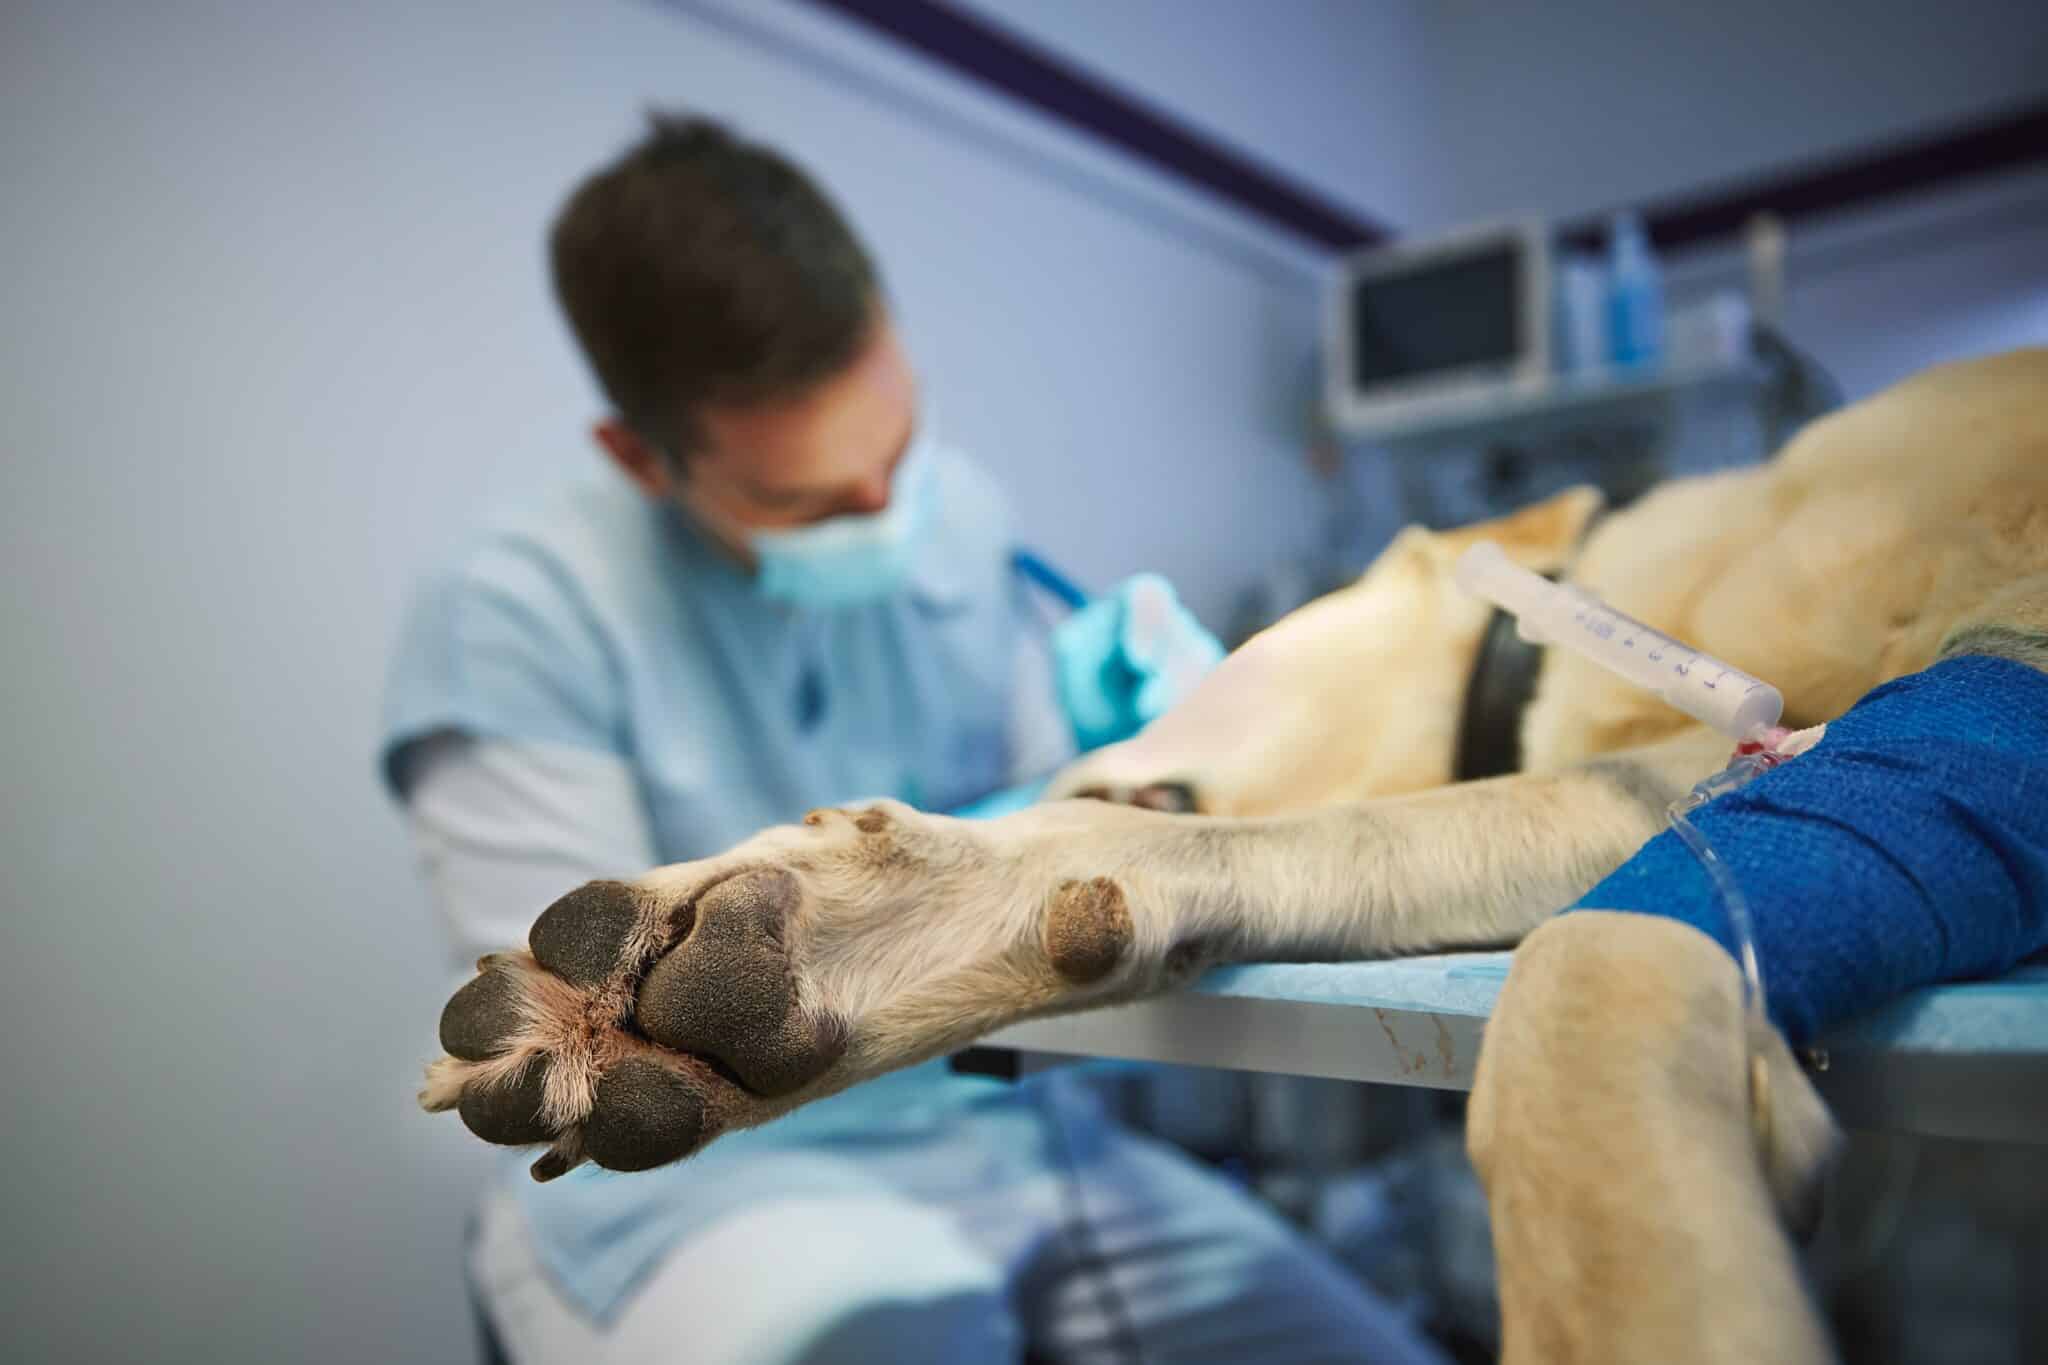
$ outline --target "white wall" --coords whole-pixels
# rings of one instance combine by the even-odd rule
[[[456,1252],[477,1151],[452,1122],[420,1116],[410,1098],[431,1043],[444,967],[393,816],[372,780],[380,676],[406,587],[481,500],[579,466],[595,401],[543,290],[541,226],[573,178],[628,139],[646,102],[685,102],[738,119],[822,169],[884,257],[951,431],[1007,475],[1044,546],[1096,582],[1145,564],[1171,572],[1213,616],[1248,569],[1299,542],[1312,504],[1287,406],[1315,325],[1307,261],[1292,247],[791,6],[380,2],[345,5],[10,6],[0,50],[0,437],[0,621],[5,949],[0,949],[0,1032],[7,1048],[0,1354],[11,1360],[462,1360],[469,1344]]]
[[[2048,97],[2048,7],[2035,0],[1975,0],[1953,7],[1908,0],[1730,0],[1709,6],[1665,0],[1577,0],[1569,5],[1505,6],[1486,0],[1375,0],[1370,5],[1301,0],[1193,9],[1175,0],[967,0],[972,7],[1156,103],[1183,121],[1241,147],[1373,217],[1412,232],[1531,212],[1567,221],[1623,204],[1688,194],[2004,112]],[[1938,192],[1929,202],[1885,203],[1793,231],[1786,319],[1793,338],[1828,365],[1850,397],[1865,395],[1931,363],[2048,339],[2048,172]],[[1345,539],[1352,559],[1374,551],[1403,515],[1391,472],[1364,451],[1354,470],[1359,511]],[[1671,261],[1674,299],[1744,283],[1740,259],[1718,247]],[[1719,465],[1757,453],[1750,423],[1713,420],[1692,432],[1680,466]]]
[[[1428,206],[1437,175],[1430,89],[1434,73],[1424,65],[1432,0],[1262,0],[1258,3],[1190,3],[1178,0],[966,0],[966,6],[1088,72],[1108,76],[1118,89],[1166,112],[1177,122],[1250,153],[1261,163],[1382,224],[1407,224]]]
[[[1431,4],[1423,42],[1440,160],[1415,199],[1418,228],[1534,211],[1567,220],[1628,203],[1680,196],[1987,118],[2048,98],[2048,7],[2035,0],[1976,0],[1950,7],[1913,0],[1847,0],[1789,5],[1773,0],[1728,0],[1712,5],[1594,0],[1537,10],[1467,0]],[[1794,229],[1789,262],[1786,324],[1791,336],[1835,372],[1850,397],[1861,396],[1938,361],[2048,340],[2048,178],[2029,174],[1986,185],[1949,187],[1925,201],[1883,203]],[[1674,262],[1676,294],[1741,284],[1740,262],[1718,247]]]
[[[1929,197],[1885,203],[1835,217],[1796,233],[1789,240],[1785,323],[1788,333],[1828,368],[1850,399],[1868,395],[1932,364],[2020,347],[2048,345],[2048,167]],[[1715,288],[1741,288],[1746,274],[1738,249],[1722,248],[1688,254],[1676,261],[1670,275],[1674,296],[1681,299]]]
[[[1487,0],[1435,0],[1425,8],[1428,82],[1439,157],[1419,197],[1417,227],[1438,226],[1515,211],[1569,217],[1839,154],[2003,110],[2048,95],[2048,8],[2033,0],[1970,0],[1949,6],[1916,0],[1719,0],[1711,5],[1664,0],[1579,0],[1557,6],[1504,6]]]

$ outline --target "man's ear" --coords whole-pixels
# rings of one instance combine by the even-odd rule
[[[617,417],[608,417],[598,422],[593,429],[594,438],[610,459],[648,497],[665,500],[675,491],[676,475],[669,461],[660,450]]]

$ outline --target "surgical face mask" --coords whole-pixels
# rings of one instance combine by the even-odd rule
[[[934,521],[936,496],[934,459],[928,425],[923,421],[893,476],[889,504],[878,513],[840,516],[805,526],[748,532],[748,544],[757,564],[756,587],[765,596],[805,606],[835,607],[882,599],[903,584],[915,553]]]

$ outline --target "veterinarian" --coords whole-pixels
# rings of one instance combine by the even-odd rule
[[[1158,659],[1129,658],[1121,626],[1135,585],[1108,594],[1048,638],[1035,627],[1010,559],[1013,536],[998,489],[939,439],[866,249],[815,185],[783,158],[703,120],[657,119],[646,138],[579,188],[553,226],[555,291],[613,412],[594,431],[611,467],[487,526],[422,588],[390,674],[384,771],[408,814],[425,879],[466,966],[480,954],[521,944],[534,912],[579,883],[711,854],[811,808],[880,794],[950,811],[1052,770],[1076,749],[1124,738],[1173,701]],[[510,1166],[479,1212],[469,1270],[496,1336],[517,1362],[1139,1359],[1150,1361],[1436,1360],[1432,1347],[1251,1198],[1173,1150],[1116,1127],[1072,1077],[1018,1087],[949,1073],[941,1061],[866,1085],[670,1168],[622,1178],[585,1167],[545,1184]],[[1168,648],[1178,663],[1221,657],[1213,639],[1176,608]]]

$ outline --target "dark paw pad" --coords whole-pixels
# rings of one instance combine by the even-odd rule
[[[518,985],[511,973],[489,969],[459,989],[444,1008],[439,1027],[441,1047],[452,1056],[469,1061],[484,1061],[503,1053],[524,1021],[518,1003]]]
[[[552,1140],[554,1133],[542,1120],[540,1114],[547,1068],[546,1060],[537,1060],[524,1068],[509,1084],[487,1086],[473,1083],[464,1088],[458,1107],[463,1123],[480,1139],[502,1145],[525,1145]]]
[[[626,945],[639,922],[639,896],[625,883],[595,880],[556,900],[536,921],[529,934],[529,944],[536,959],[556,975],[574,985],[589,988],[603,985],[619,967]]]
[[[794,875],[771,869],[739,874],[709,890],[699,901],[691,935],[651,968],[639,990],[635,1017],[646,1036],[662,1046],[714,1058],[757,1095],[782,1095],[799,1088],[827,1070],[845,1048],[844,1027],[814,1022],[797,1009],[796,992],[782,940],[782,926],[798,904],[801,893]]]
[[[1178,981],[1203,969],[1219,955],[1219,943],[1208,937],[1198,936],[1178,942],[1169,949],[1164,960],[1164,970],[1169,979]]]
[[[550,1151],[536,1160],[529,1169],[532,1177],[537,1183],[545,1183],[558,1178],[574,1168],[576,1161],[561,1151]]]
[[[1198,805],[1193,788],[1186,782],[1154,783],[1138,790],[1131,796],[1131,804],[1138,807],[1173,814],[1191,814],[1197,811]]]
[[[614,1171],[640,1171],[674,1162],[689,1154],[698,1145],[705,1126],[703,1102],[683,1076],[645,1058],[628,1058],[610,1069],[597,1083],[593,1112],[583,1126],[583,1151],[600,1165]]]
[[[1062,977],[1078,984],[1091,984],[1108,975],[1129,952],[1133,938],[1133,927],[1125,897],[1118,883],[1104,876],[1088,880],[1065,882],[1054,894],[1046,922],[1046,946],[1054,968]]]

